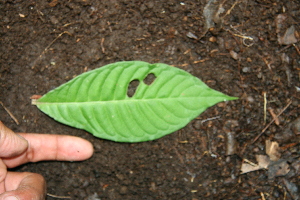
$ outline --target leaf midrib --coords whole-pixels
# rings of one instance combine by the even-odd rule
[[[206,99],[210,97],[208,97],[202,96],[204,97],[176,97],[160,98],[142,99],[128,99],[116,100],[96,101],[78,102],[42,102],[36,101],[36,105],[51,104],[51,105],[58,104],[103,104],[108,103],[133,102],[137,102],[154,101],[163,101],[176,100],[185,99],[183,100],[192,99],[202,99],[202,98]],[[223,96],[218,96],[220,97],[214,96],[212,97],[215,98],[219,98],[221,97],[225,99],[222,101],[230,100],[228,99],[227,99]]]

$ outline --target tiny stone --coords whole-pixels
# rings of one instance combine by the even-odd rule
[[[216,42],[217,41],[216,37],[213,36],[209,38],[209,41],[212,42]]]
[[[243,67],[242,70],[244,73],[250,72],[250,70],[251,72],[250,67]]]
[[[230,53],[231,57],[235,60],[237,60],[239,57],[238,53],[234,52],[236,51],[231,50]]]

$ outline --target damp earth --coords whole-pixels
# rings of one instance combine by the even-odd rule
[[[25,164],[10,170],[15,171],[27,171],[42,174],[47,182],[48,200],[65,198],[90,200],[129,199],[187,199],[191,200],[210,199],[299,199],[300,149],[299,133],[300,93],[300,47],[299,40],[300,2],[295,0],[286,1],[272,0],[242,1],[200,1],[196,0],[184,1],[167,0],[155,1],[120,0],[102,1],[81,0],[69,1],[2,0],[0,4],[0,46],[1,50],[0,63],[0,100],[3,104],[19,122],[18,126],[1,105],[0,108],[0,120],[15,132],[28,132],[72,135],[84,138],[93,143],[95,152],[90,160],[79,162],[67,162],[49,161]],[[171,134],[156,140],[142,143],[118,143],[97,138],[84,131],[63,125],[48,117],[31,104],[30,96],[35,95],[42,95],[82,73],[114,62],[139,60],[151,63],[165,63],[184,70],[199,78],[212,88],[228,95],[239,97],[239,100],[220,103],[208,109],[185,127]],[[246,162],[258,165],[257,155],[265,155],[259,158],[271,159],[266,152],[266,140],[275,145],[280,155],[265,168],[241,173],[242,166]]]

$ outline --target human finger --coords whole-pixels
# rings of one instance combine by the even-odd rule
[[[6,166],[0,158],[0,194],[4,192],[5,192],[5,181],[7,173],[7,169]]]
[[[34,200],[43,200],[45,199],[46,189],[46,183],[44,179],[41,175],[33,173],[25,172],[8,172],[5,181],[5,188],[7,192],[0,194],[0,200],[29,200],[27,199]]]
[[[27,150],[28,144],[27,142],[24,138],[19,135],[14,133],[13,131],[8,128],[0,121],[0,158],[3,157],[13,157],[18,155],[22,153]]]
[[[44,160],[49,160],[72,161],[80,161],[85,160],[91,157],[93,153],[93,148],[92,144],[88,141],[79,137],[64,135],[41,134],[27,133],[21,133],[19,134],[28,141],[29,145],[27,151],[20,155],[12,158],[4,158],[3,161],[7,166],[8,168],[12,168],[25,163],[30,162],[36,162]]]

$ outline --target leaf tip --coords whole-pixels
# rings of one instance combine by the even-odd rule
[[[225,101],[238,100],[240,98],[238,97],[228,96],[223,100]]]

